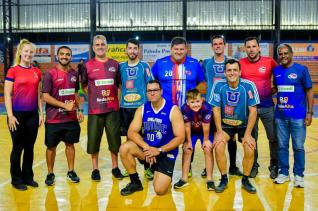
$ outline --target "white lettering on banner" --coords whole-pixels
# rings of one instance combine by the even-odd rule
[[[278,92],[294,92],[294,86],[283,85],[279,85],[281,86],[278,86]]]
[[[114,85],[114,79],[101,79],[99,80],[95,80],[95,86],[99,86],[110,85]]]
[[[60,89],[59,92],[59,96],[65,96],[74,95],[75,93],[75,88],[72,88],[68,89]]]

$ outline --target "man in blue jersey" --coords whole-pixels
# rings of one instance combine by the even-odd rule
[[[303,65],[293,62],[293,52],[291,46],[287,44],[280,44],[277,49],[280,65],[275,68],[273,72],[274,80],[274,84],[277,89],[277,103],[275,113],[275,118],[279,148],[278,152],[279,162],[279,174],[275,181],[278,184],[282,184],[290,180],[289,173],[289,140],[291,136],[293,146],[294,164],[293,170],[294,176],[294,186],[303,188],[304,186],[305,154],[304,145],[306,137],[306,126],[310,126],[312,121],[314,98],[312,87],[312,83],[308,69]]]
[[[162,89],[160,83],[156,80],[152,80],[148,82],[147,89],[147,96],[149,101],[137,109],[133,120],[128,131],[128,141],[120,146],[120,154],[123,164],[128,172],[131,181],[126,187],[121,190],[121,195],[129,195],[137,191],[144,190],[136,170],[136,164],[135,157],[150,164],[154,170],[154,182],[153,180],[154,190],[158,196],[166,194],[171,184],[174,167],[178,152],[178,146],[184,142],[185,134],[185,129],[182,115],[178,107],[162,97]],[[139,133],[143,126],[144,132],[144,137],[143,139]]]
[[[204,81],[204,74],[202,70],[199,61],[187,55],[187,41],[182,37],[174,37],[171,42],[171,55],[157,60],[152,68],[152,72],[155,78],[161,83],[163,91],[163,98],[172,103],[179,106],[179,109],[186,101],[186,92],[191,89],[195,88],[200,83]]]
[[[250,193],[256,193],[256,190],[249,181],[249,176],[253,165],[254,157],[254,152],[256,144],[255,140],[252,136],[252,131],[256,120],[257,114],[256,104],[259,104],[259,97],[254,83],[240,78],[241,71],[239,62],[233,59],[229,59],[226,63],[226,68],[225,73],[226,79],[221,79],[215,83],[212,89],[212,97],[209,102],[213,107],[214,119],[216,127],[216,131],[213,145],[215,150],[216,159],[221,175],[221,181],[215,189],[216,192],[223,192],[227,186],[228,182],[227,173],[227,161],[225,151],[227,141],[232,139],[237,132],[239,141],[242,142],[244,151],[242,187]]]
[[[211,37],[211,48],[215,55],[211,58],[205,59],[202,66],[204,72],[205,80],[207,84],[206,100],[208,101],[211,97],[212,89],[214,83],[219,80],[225,78],[225,63],[229,58],[223,54],[225,49],[226,43],[225,39],[223,35],[215,35]],[[230,160],[229,174],[232,175],[242,176],[243,175],[239,168],[236,166],[236,162],[237,144],[234,137],[234,139],[228,142],[228,149]],[[201,175],[204,176],[207,174],[203,171]]]

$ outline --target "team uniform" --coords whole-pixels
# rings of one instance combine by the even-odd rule
[[[152,68],[152,72],[154,76],[154,78],[160,81],[163,91],[163,98],[172,103],[179,106],[179,109],[186,101],[186,94],[188,90],[195,88],[198,84],[204,80],[204,74],[202,69],[198,61],[192,57],[186,56],[183,62],[179,64],[175,63],[172,59],[171,56],[167,56],[156,61]]]
[[[67,143],[75,143],[79,142],[80,132],[80,127],[78,122],[76,110],[70,111],[66,111],[62,108],[55,107],[47,103],[46,106],[45,143],[48,148],[56,147],[61,140]],[[43,93],[47,93],[54,98],[59,101],[66,103],[70,101],[75,101],[75,94],[79,88],[79,81],[78,72],[73,69],[66,71],[61,70],[56,66],[46,72],[44,76],[42,91]]]
[[[16,118],[19,124],[16,124],[17,130],[10,132],[13,144],[10,160],[11,163],[10,170],[12,181],[10,182],[14,185],[25,184],[33,181],[33,171],[32,169],[34,152],[33,151],[37,135],[39,123],[38,106],[38,90],[41,79],[41,71],[37,68],[32,66],[28,68],[19,65],[13,67],[8,70],[5,80],[13,82],[12,106],[13,114]],[[21,167],[21,160],[22,150],[23,152],[23,157],[22,170]]]
[[[209,103],[216,107],[220,107],[221,111],[222,128],[232,139],[237,132],[240,140],[243,138],[246,128],[248,122],[249,110],[248,106],[256,106],[259,102],[259,98],[257,90],[253,82],[243,79],[238,79],[240,80],[237,88],[234,89],[230,87],[226,79],[221,79],[214,84],[212,91],[212,97]]]
[[[308,69],[305,66],[295,63],[287,69],[282,66],[276,67],[273,72],[274,79],[274,83],[278,90],[277,97],[277,102],[275,114],[275,118],[277,131],[277,135],[279,143],[279,162],[280,174],[289,175],[289,139],[291,135],[293,145],[294,155],[294,166],[293,173],[298,176],[303,177],[303,173],[305,168],[305,157],[304,144],[306,137],[306,127],[305,122],[307,106],[306,95],[305,89],[309,89],[312,88],[312,83]]]
[[[194,149],[196,143],[198,139],[201,141],[201,145],[203,145],[204,138],[203,131],[202,123],[208,124],[211,120],[212,116],[212,108],[208,103],[204,101],[200,110],[197,112],[192,111],[188,105],[184,104],[181,109],[182,115],[183,113],[183,118],[185,123],[189,123],[190,121],[191,127],[191,134],[192,148]],[[214,131],[212,127],[210,127],[209,139],[212,144],[213,142],[213,135]]]
[[[143,105],[142,118],[142,124],[144,131],[144,140],[149,146],[154,147],[160,147],[170,142],[174,137],[171,120],[172,111],[175,109],[173,104],[165,100],[165,103],[159,111],[154,111],[152,107],[151,102],[147,102]],[[157,162],[153,166],[154,171],[157,171],[169,176],[172,177],[175,163],[178,153],[178,147],[170,151],[162,153],[156,158]]]
[[[146,92],[146,88],[148,81],[152,80],[153,78],[149,65],[146,62],[140,61],[137,65],[133,66],[129,66],[127,62],[120,63],[119,67],[121,78],[122,87],[121,91],[120,110],[120,117],[121,121],[122,135],[126,136],[130,124],[134,116],[136,109],[142,105],[147,101]]]
[[[82,71],[82,83],[88,85],[88,138],[87,151],[90,155],[99,152],[101,139],[105,127],[106,129],[106,135],[109,146],[109,150],[114,153],[118,153],[121,142],[120,133],[120,117],[119,113],[118,88],[121,81],[120,78],[119,66],[118,62],[110,58],[105,62],[101,62],[93,58],[83,65]]]

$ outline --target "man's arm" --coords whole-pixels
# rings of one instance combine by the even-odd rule
[[[306,121],[306,126],[310,126],[312,122],[313,109],[314,101],[314,96],[313,89],[311,88],[307,89],[305,89],[306,93],[307,103],[307,108],[308,106],[307,110]]]
[[[75,102],[73,101],[68,102],[70,103],[65,103],[58,100],[53,97],[48,93],[43,93],[43,100],[47,103],[53,106],[62,108],[66,110],[67,111],[71,111],[75,109]]]

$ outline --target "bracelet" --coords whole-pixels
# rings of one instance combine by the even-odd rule
[[[77,109],[78,112],[84,112],[84,109]]]
[[[309,111],[306,113],[309,114],[313,115],[314,113],[312,110],[311,112]]]

